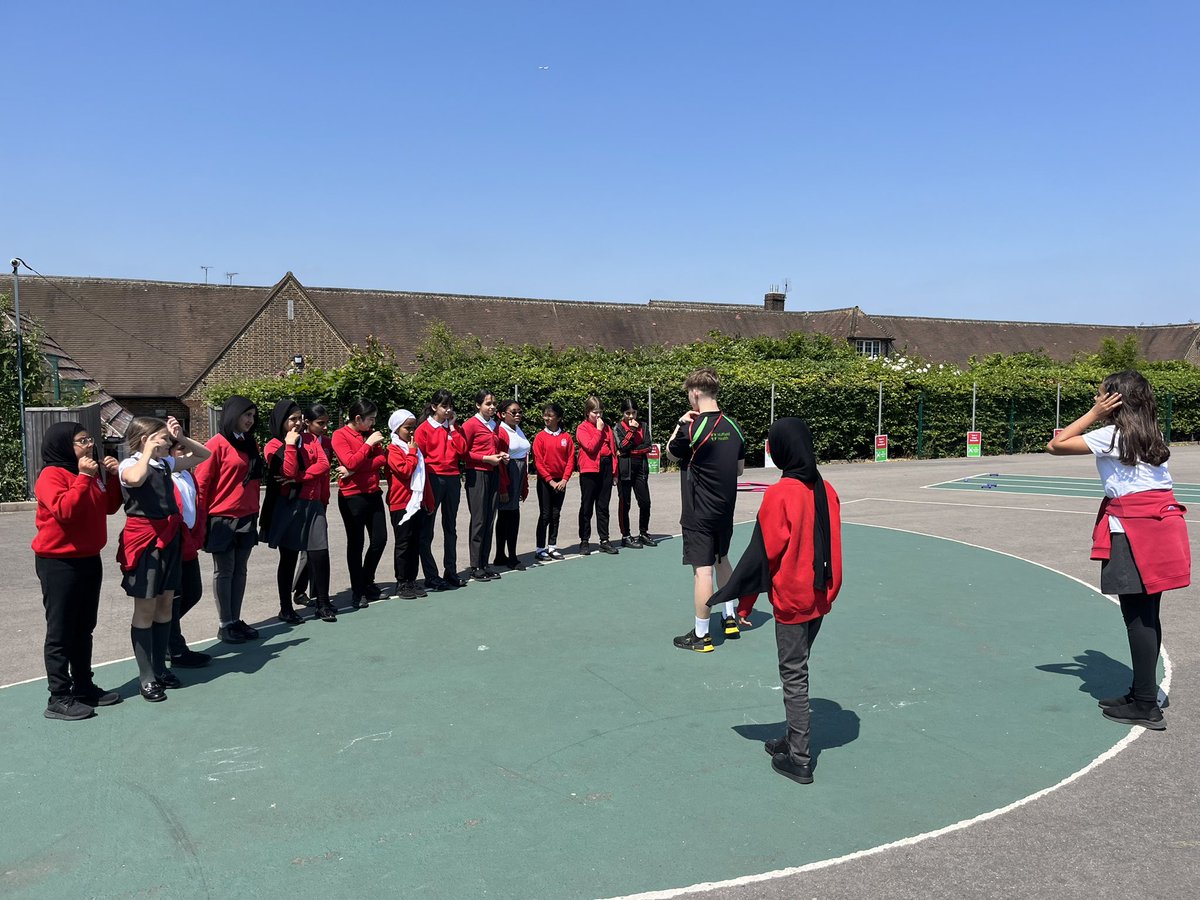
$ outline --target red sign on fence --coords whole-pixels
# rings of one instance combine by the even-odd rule
[[[967,433],[967,448],[966,457],[971,458],[981,457],[982,433],[978,431],[971,431]]]

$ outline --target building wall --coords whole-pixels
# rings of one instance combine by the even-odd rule
[[[178,398],[168,397],[126,397],[115,398],[133,416],[151,416],[164,419],[168,416],[174,416],[189,433],[194,420],[192,411],[188,405]]]
[[[303,295],[297,284],[288,281],[183,400],[190,412],[193,438],[205,441],[209,436],[209,419],[204,395],[211,384],[232,379],[283,376],[291,369],[293,354],[303,354],[306,368],[332,368],[344,364],[349,358],[349,347]],[[291,303],[291,314],[289,318],[289,299]]]

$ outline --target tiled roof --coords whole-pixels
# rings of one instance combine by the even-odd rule
[[[979,357],[998,352],[1007,353],[1043,351],[1056,360],[1069,361],[1076,353],[1097,353],[1104,338],[1122,339],[1131,334],[1138,337],[1142,353],[1150,360],[1179,359],[1200,363],[1197,353],[1200,328],[1198,324],[1137,326],[996,321],[876,315],[873,319],[892,332],[894,351],[910,352],[935,361],[966,363],[971,356]]]

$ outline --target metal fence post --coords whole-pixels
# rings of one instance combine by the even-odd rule
[[[1168,445],[1171,443],[1172,423],[1173,413],[1173,394],[1167,392],[1166,399],[1165,426],[1165,440]]]
[[[916,455],[919,459],[922,455],[923,447],[924,417],[923,419],[924,399],[924,392],[920,391],[918,397],[917,424]]]
[[[1014,450],[1015,404],[1015,400],[1010,396],[1008,429],[1008,444],[1007,451],[1009,455],[1013,454]]]

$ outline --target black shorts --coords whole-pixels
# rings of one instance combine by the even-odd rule
[[[728,556],[733,530],[733,522],[721,523],[705,530],[695,530],[686,528],[682,529],[683,557],[683,564],[693,566],[713,566],[719,560]]]

